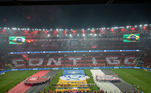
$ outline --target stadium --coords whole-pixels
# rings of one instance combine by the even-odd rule
[[[6,18],[3,25],[0,25],[0,69],[0,93],[151,93],[151,81],[150,77],[151,75],[151,47],[150,43],[151,37],[151,24],[147,23],[145,24],[119,25],[90,27],[60,28],[53,27],[49,28],[29,26],[13,26],[6,25]],[[32,19],[28,15],[27,20]]]

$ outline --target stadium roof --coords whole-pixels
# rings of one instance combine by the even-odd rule
[[[104,27],[111,26],[118,26],[140,24],[150,24],[151,20],[150,15],[151,17],[151,5],[144,3],[147,1],[143,0],[98,0],[100,1],[93,0],[89,1],[83,0],[85,1],[75,0],[0,0],[0,10],[1,14],[0,19],[0,26],[5,27],[3,26],[12,27],[26,27],[37,28],[35,27],[42,28],[55,28],[59,27],[64,28],[78,28],[99,27],[106,26]],[[140,3],[143,2],[142,4]],[[82,5],[85,4],[87,5]]]
[[[147,0],[0,0],[0,5],[58,5],[62,4],[60,5],[64,4],[62,5],[69,4],[117,4],[121,3],[124,4],[128,3],[128,4],[132,3],[130,4],[134,3],[132,4],[136,3],[134,4],[139,3],[139,4],[142,3],[148,3]]]

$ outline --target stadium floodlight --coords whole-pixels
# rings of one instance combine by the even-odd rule
[[[10,52],[10,54],[14,54],[14,52]]]
[[[5,30],[9,28],[5,27],[4,27]]]
[[[126,28],[129,28],[131,26],[126,26]]]
[[[47,37],[50,37],[50,34],[48,34]]]
[[[148,26],[148,24],[144,24],[144,26]]]
[[[137,28],[137,25],[133,26],[136,28]]]
[[[12,30],[17,30],[17,28],[13,27]]]
[[[59,37],[58,33],[57,36],[58,37]]]
[[[94,36],[97,36],[97,34],[94,34]]]
[[[27,54],[28,54],[32,53],[28,51]]]
[[[138,49],[135,51],[139,52],[141,50]]]
[[[72,34],[70,34],[69,37],[72,37]]]
[[[114,29],[118,29],[120,27],[113,27]]]
[[[85,34],[83,34],[83,37],[85,37]]]
[[[56,31],[59,31],[59,28],[57,28]]]
[[[139,27],[140,27],[144,26],[140,24]]]

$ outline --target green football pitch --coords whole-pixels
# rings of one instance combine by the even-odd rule
[[[13,72],[8,72],[2,75],[0,75],[0,93],[6,93],[6,91],[12,88],[20,82],[23,81],[23,80],[36,72],[38,71],[11,71]]]
[[[140,69],[113,69],[113,71],[115,71],[120,77],[121,78],[132,85],[136,86],[138,88],[142,91],[144,92],[142,93],[151,93],[151,72],[142,70]]]
[[[120,77],[121,78],[131,84],[137,87],[145,93],[151,93],[151,72],[138,69],[113,69],[113,71],[115,71]],[[23,81],[23,80],[36,72],[38,71],[14,71],[12,72],[8,72],[3,75],[0,75],[0,93],[6,93],[6,91],[12,88],[20,82]],[[93,81],[92,76],[90,80],[88,80],[88,83],[93,83]],[[90,75],[89,70],[85,70],[85,73],[88,75]],[[52,80],[52,83],[57,82],[56,81],[56,80],[53,82]],[[60,75],[62,72],[63,71],[60,71]]]

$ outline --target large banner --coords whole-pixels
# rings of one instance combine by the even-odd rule
[[[38,67],[42,66],[42,67],[46,66],[50,67],[61,66],[66,66],[64,67],[69,66],[100,66],[111,65],[115,66],[122,65],[135,65],[136,63],[136,57],[132,56],[123,57],[119,56],[109,56],[105,57],[93,56],[93,57],[91,56],[86,58],[84,57],[79,57],[75,56],[77,57],[56,57],[52,58],[54,57],[48,58],[29,58],[29,60],[28,61],[23,59],[24,58],[16,58],[12,60],[13,65],[16,67],[20,67],[31,66],[29,67],[36,66],[40,66]]]
[[[62,91],[60,92],[65,91],[78,91],[76,90],[81,91],[79,90],[85,91],[90,90],[88,86],[87,81],[86,81],[89,77],[85,75],[84,70],[64,70],[63,75],[59,78],[59,82],[57,83],[56,90],[57,92]]]

